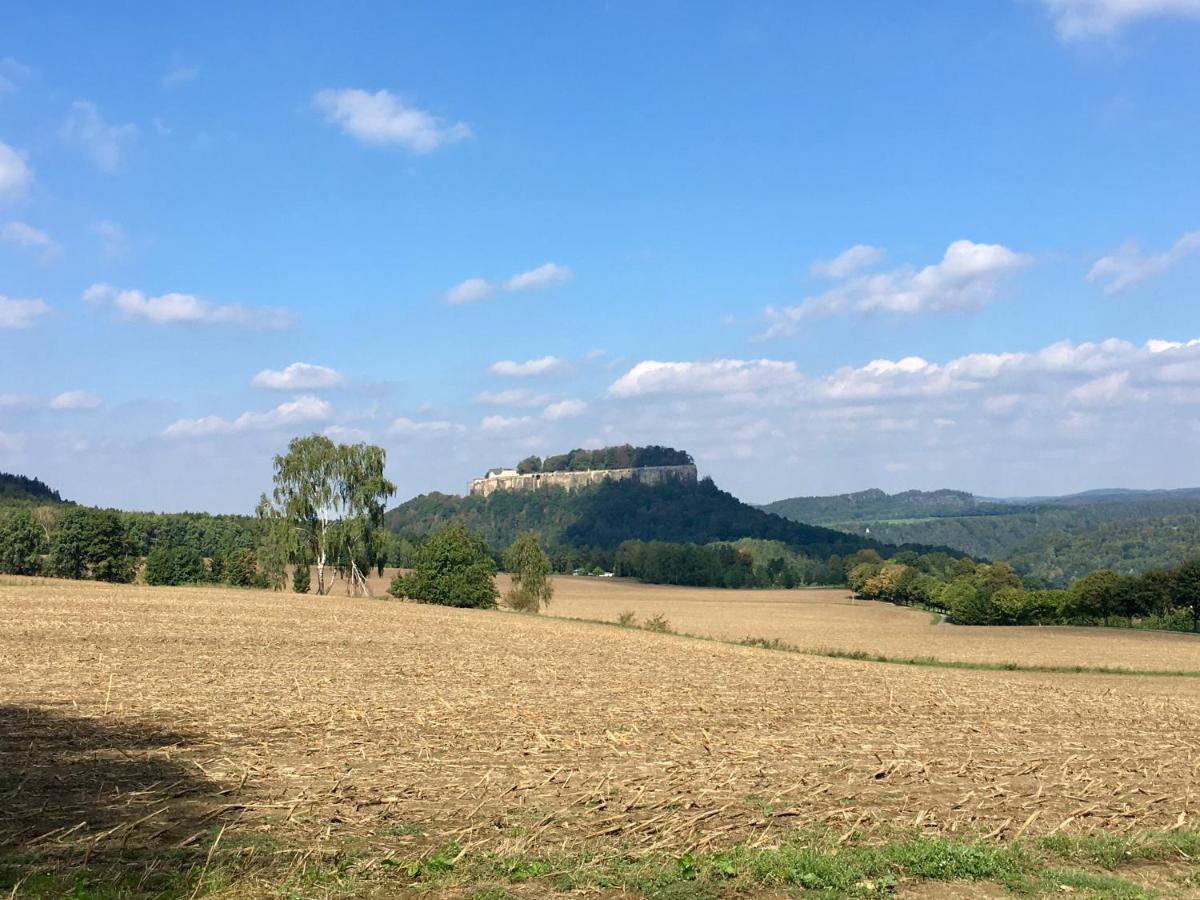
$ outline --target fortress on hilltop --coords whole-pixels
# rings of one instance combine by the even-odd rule
[[[656,446],[636,448],[626,445],[596,450],[575,450],[561,456],[547,457],[544,461],[537,457],[529,457],[514,468],[492,468],[484,477],[473,479],[470,484],[470,495],[486,497],[497,491],[533,491],[551,488],[574,490],[607,481],[629,481],[651,485],[677,481],[694,484],[697,480],[697,469],[690,455],[685,452]]]

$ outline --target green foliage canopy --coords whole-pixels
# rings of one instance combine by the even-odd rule
[[[393,596],[452,607],[481,608],[494,608],[499,595],[494,582],[496,567],[482,538],[465,530],[460,524],[453,523],[438,530],[416,550],[413,571],[395,576],[388,592]]]

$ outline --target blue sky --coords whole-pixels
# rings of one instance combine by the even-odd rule
[[[81,502],[149,509],[251,510],[289,436],[315,431],[385,445],[400,499],[428,490],[461,491],[473,473],[535,453],[624,441],[684,446],[721,485],[750,500],[851,490],[956,487],[993,495],[1049,493],[1112,485],[1161,487],[1194,484],[1200,398],[1200,259],[1200,0],[1007,0],[985,3],[721,4],[667,3],[294,5],[285,15],[272,6],[16,3],[0,14],[0,469],[39,476]]]

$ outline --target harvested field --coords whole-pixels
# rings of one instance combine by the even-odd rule
[[[187,847],[219,827],[222,846],[250,857],[268,847],[352,851],[371,859],[415,860],[453,842],[465,853],[531,854],[574,851],[699,853],[738,842],[768,848],[803,827],[880,836],[895,828],[999,842],[1022,836],[1192,828],[1198,815],[1193,794],[1200,769],[1200,686],[1197,679],[1087,678],[912,668],[835,660],[511,613],[460,611],[390,602],[216,589],[163,589],[15,579],[0,584],[0,793],[7,805],[0,847],[37,859],[79,860],[119,852]],[[1142,694],[1113,687],[1112,681],[1166,681],[1172,690]],[[559,613],[578,603],[560,583]]]
[[[875,601],[855,600],[847,589],[775,590],[725,590],[641,584],[633,581],[587,577],[557,577],[550,615],[611,621],[624,611],[633,611],[641,622],[652,615],[663,615],[678,632],[735,641],[748,637],[777,638],[802,650],[824,649],[862,652],[897,658],[931,657],[950,661],[1047,666],[1111,667],[1138,670],[1200,672],[1200,636],[1135,630],[1068,627],[974,627],[938,625],[932,613]]]

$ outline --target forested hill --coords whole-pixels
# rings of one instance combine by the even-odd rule
[[[29,502],[43,504],[58,504],[64,502],[60,494],[38,479],[19,475],[0,472],[0,503],[15,502]]]
[[[833,555],[848,556],[862,549],[875,549],[886,557],[899,550],[870,538],[792,521],[743,503],[707,479],[694,484],[675,482],[657,485],[610,481],[582,490],[498,491],[487,497],[423,494],[387,512],[387,527],[398,533],[420,535],[453,520],[482,535],[492,547],[506,547],[523,531],[535,531],[546,546],[596,547],[611,550],[627,540],[704,544],[750,538],[779,541],[812,558],[826,559]]]
[[[797,497],[773,502],[760,507],[765,511],[798,521],[815,524],[841,523],[851,521],[920,518],[935,515],[952,515],[971,514],[990,504],[983,504],[970,493],[946,489],[926,492],[913,490],[890,495],[879,489],[870,489],[859,492],[828,496]]]
[[[919,543],[949,546],[977,558],[1000,559],[1010,562],[1027,580],[1060,586],[1099,568],[1129,574],[1174,567],[1195,556],[1200,540],[1200,490],[1147,491],[1106,489],[1059,497],[986,500],[954,491],[918,492],[890,495],[877,490],[826,498],[800,498],[773,503],[764,508],[852,533],[891,543]],[[970,498],[972,502],[956,512],[952,504],[931,499],[948,495]]]

